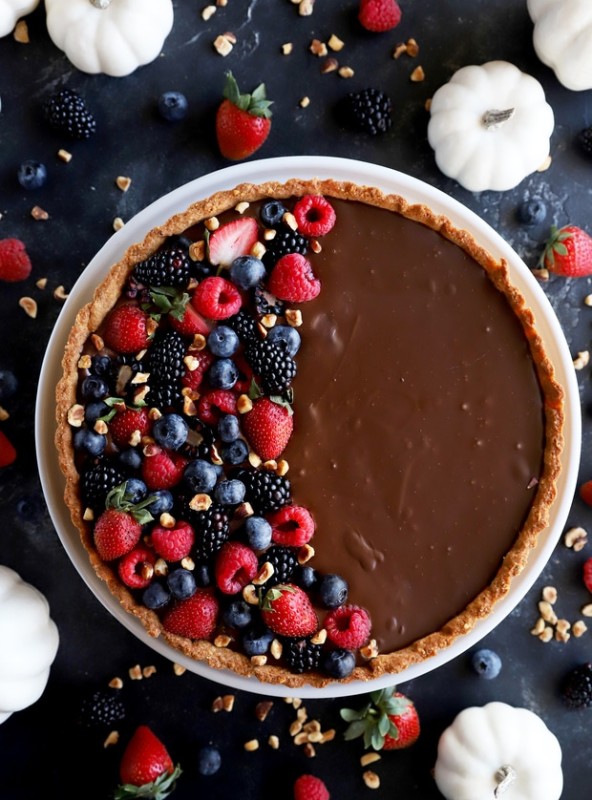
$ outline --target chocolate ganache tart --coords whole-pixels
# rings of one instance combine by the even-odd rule
[[[506,264],[493,258],[466,232],[426,207],[371,187],[329,180],[290,180],[284,183],[243,184],[194,203],[128,249],[78,315],[67,342],[57,394],[57,450],[66,481],[65,500],[96,572],[127,611],[139,617],[149,634],[207,665],[291,687],[376,678],[430,658],[490,614],[522,568],[548,522],[562,451],[563,394],[523,296],[511,283]]]

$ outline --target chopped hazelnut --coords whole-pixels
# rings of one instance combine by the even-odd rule
[[[118,176],[115,181],[117,187],[123,192],[127,192],[131,185],[131,178],[124,176]]]

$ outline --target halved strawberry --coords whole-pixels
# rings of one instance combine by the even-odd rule
[[[193,336],[198,333],[206,336],[210,333],[211,325],[197,310],[191,302],[187,302],[183,315],[179,318],[171,314],[169,316],[169,321],[172,327],[183,336]]]
[[[212,265],[229,267],[234,260],[239,256],[250,254],[252,248],[258,239],[258,225],[255,219],[251,217],[244,217],[225,224],[210,234],[208,244],[209,260]]]

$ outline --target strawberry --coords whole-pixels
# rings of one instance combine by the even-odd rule
[[[301,254],[293,253],[283,256],[277,261],[271,273],[268,283],[268,290],[280,300],[297,303],[309,301],[317,297],[321,289],[321,283],[313,274],[311,262]]]
[[[324,782],[318,777],[308,774],[302,774],[295,782],[293,788],[294,800],[330,800],[330,795]]]
[[[96,522],[93,533],[95,547],[101,558],[106,561],[110,561],[120,557],[131,551],[139,542],[142,531],[142,526],[130,513],[114,508],[109,508],[102,513]]]
[[[212,589],[197,589],[193,595],[187,599],[178,601],[167,608],[162,617],[162,624],[166,631],[174,634],[192,639],[209,639],[216,627],[219,610],[219,603]]]
[[[128,743],[123,753],[119,769],[121,784],[117,789],[114,796],[116,800],[123,800],[127,798],[141,797],[156,800],[163,800],[173,791],[176,782],[181,773],[180,765],[174,766],[167,749],[161,741],[147,725],[140,725],[135,731]]]
[[[280,404],[266,397],[262,397],[254,401],[252,410],[243,416],[242,423],[243,431],[253,449],[264,461],[277,458],[283,451],[287,445],[293,430],[293,415],[291,407],[287,404]]]
[[[249,255],[253,246],[258,240],[259,229],[256,220],[251,217],[245,217],[226,223],[209,235],[208,242],[208,254],[210,263],[217,266],[230,267],[233,261],[240,256]]]
[[[188,302],[180,315],[169,314],[169,321],[172,327],[183,336],[192,337],[196,334],[201,334],[206,336],[210,333],[211,325],[197,310],[191,302]]]
[[[0,279],[9,282],[17,282],[26,279],[30,274],[32,270],[32,265],[23,242],[15,238],[0,239]]]
[[[154,554],[145,547],[136,547],[122,557],[118,564],[118,574],[124,584],[130,588],[139,589],[145,589],[149,584],[151,579],[142,574],[145,567],[154,565],[156,560]]]
[[[236,81],[230,71],[226,75],[226,82],[223,94],[225,98],[217,110],[215,126],[218,145],[222,155],[231,160],[240,160],[248,157],[261,147],[269,135],[271,124],[271,112],[269,107],[272,101],[266,99],[265,87],[262,83],[250,94],[241,95]]]
[[[151,542],[157,554],[166,560],[172,562],[179,561],[189,555],[195,540],[195,535],[192,527],[189,523],[182,521],[177,521],[173,528],[166,528],[159,526],[154,526],[151,532]]]
[[[165,489],[169,489],[178,484],[182,478],[184,469],[188,461],[179,454],[174,452],[170,453],[162,451],[150,456],[145,457],[142,463],[142,478],[150,490]]]
[[[109,431],[114,442],[119,447],[125,447],[129,445],[133,437],[138,435],[143,436],[148,434],[151,427],[151,423],[147,409],[143,408],[138,409],[126,408],[117,413],[111,420],[109,424]]]
[[[261,615],[265,624],[276,634],[289,637],[305,637],[315,633],[318,628],[318,620],[309,597],[302,589],[294,584],[279,584],[266,591],[261,610]]]
[[[360,0],[358,18],[362,26],[367,30],[374,32],[382,32],[390,30],[397,26],[401,19],[401,10],[396,0]]]
[[[308,510],[301,506],[289,505],[269,515],[267,519],[272,528],[272,541],[278,544],[293,547],[300,547],[309,542],[315,531],[315,524],[312,516]]]
[[[199,284],[192,297],[192,304],[198,312],[208,319],[213,320],[223,320],[235,315],[240,310],[242,303],[242,297],[234,284],[224,278],[211,276],[206,278]]]
[[[125,303],[112,310],[106,318],[103,338],[106,345],[113,350],[122,353],[132,353],[137,352],[147,347],[149,339],[147,329],[148,316],[141,308],[129,303]]]
[[[586,587],[588,591],[592,593],[592,556],[584,562],[583,567],[583,580]]]
[[[369,702],[364,708],[357,710],[345,708],[340,710],[340,715],[349,725],[344,734],[344,739],[349,740],[363,736],[365,747],[380,750],[402,749],[415,743],[420,733],[420,723],[416,708],[411,700],[391,687],[371,693]]]
[[[551,229],[551,234],[541,258],[541,265],[556,274],[567,277],[579,277],[592,275],[592,237],[582,229],[573,225],[568,225],[558,229],[554,225]]]
[[[592,506],[592,480],[590,480],[585,482],[580,486],[579,491],[580,496],[583,501],[588,505]]]
[[[3,467],[8,466],[16,460],[17,454],[16,450],[6,435],[0,430],[0,468]]]

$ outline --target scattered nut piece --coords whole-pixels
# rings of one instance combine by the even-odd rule
[[[311,643],[321,645],[325,643],[327,638],[327,632],[325,628],[320,628],[311,638]]]
[[[26,44],[30,43],[30,40],[27,22],[24,20],[19,20],[16,24],[13,33],[13,37],[15,41],[19,43]]]
[[[205,257],[206,248],[204,240],[199,240],[194,242],[190,245],[188,250],[190,258],[194,261],[202,261]]]
[[[29,317],[35,319],[37,316],[38,307],[36,302],[33,298],[26,296],[19,299],[19,305],[25,312]]]
[[[157,670],[156,666],[152,665],[148,665],[150,666],[147,666],[142,669],[142,673],[144,678],[148,678],[155,674]]]
[[[90,355],[86,354],[81,356],[76,366],[80,369],[90,369],[92,365],[92,360]]]
[[[297,555],[297,560],[299,565],[303,565],[307,563],[315,554],[315,550],[310,543],[306,543],[299,548]]]
[[[310,243],[311,249],[315,254],[319,254],[322,250],[322,246],[321,242],[317,239],[312,239]]]
[[[124,176],[118,176],[115,181],[118,188],[123,192],[127,192],[132,183],[131,178]]]
[[[220,223],[219,219],[215,216],[209,218],[204,221],[204,226],[208,231],[212,232],[216,230],[220,227]]]
[[[57,155],[59,159],[65,163],[69,163],[71,161],[72,157],[72,153],[64,149],[59,149]]]
[[[531,630],[531,634],[535,636],[539,636],[543,632],[545,628],[545,622],[542,617],[539,617]]]
[[[586,617],[592,617],[592,603],[591,603],[584,605],[581,610],[582,615]]]
[[[234,43],[228,38],[228,34],[224,34],[217,36],[213,43],[214,48],[222,57],[226,57],[232,51]]]
[[[533,276],[542,282],[548,281],[550,276],[549,274],[549,270],[545,268],[536,268],[531,270]]]
[[[303,750],[304,755],[309,758],[312,758],[316,756],[316,751],[312,743],[311,743],[307,741],[304,745]]]
[[[293,43],[290,42],[282,44],[281,48],[283,55],[288,55],[292,53],[293,49]]]
[[[174,664],[173,662],[173,671],[176,676],[180,676],[184,674],[186,671],[186,667],[175,662]]]
[[[576,552],[578,552],[587,544],[587,533],[585,529],[581,527],[572,527],[564,534],[564,542],[567,547],[572,549]]]
[[[260,586],[264,584],[274,575],[275,569],[272,563],[266,560],[252,581],[253,585]]]
[[[288,461],[284,459],[280,459],[277,463],[276,474],[283,476],[287,474],[289,470],[289,465]]]
[[[339,67],[339,63],[336,58],[332,57],[328,57],[321,62],[320,70],[321,74],[327,74],[336,71]]]
[[[313,11],[314,5],[315,0],[301,0],[298,7],[298,14],[301,16],[308,16],[312,15]]]
[[[113,221],[113,228],[116,232],[117,231],[124,227],[124,222],[122,218],[120,217],[116,217]]]
[[[352,78],[355,74],[353,69],[348,66],[343,66],[338,69],[338,73],[341,78],[347,79]]]
[[[67,300],[68,294],[65,289],[64,285],[60,285],[54,290],[53,295],[54,299],[59,300]]]
[[[273,328],[276,324],[278,319],[277,315],[272,313],[267,314],[263,315],[260,321],[263,326],[268,329]]]
[[[193,571],[195,568],[195,562],[190,556],[186,556],[180,561],[181,567],[189,571]]]
[[[302,731],[291,735],[293,735],[293,740],[295,745],[298,746],[308,743],[308,734]],[[298,723],[293,723],[291,727],[293,727],[297,724],[301,724],[297,722]]]
[[[541,617],[548,623],[552,625],[557,625],[557,617],[551,605],[548,601],[543,600],[538,602],[538,606]]]
[[[551,641],[553,637],[554,632],[552,627],[546,626],[542,632],[537,636],[543,643],[547,643]]]
[[[369,643],[361,648],[360,649],[360,654],[364,660],[369,660],[378,656],[379,651],[378,650],[377,643],[375,639],[371,639]]]
[[[220,696],[214,699],[211,706],[211,711],[214,713],[218,713],[218,712],[223,710],[223,704],[222,697]]]
[[[42,290],[46,288],[47,284],[47,279],[48,278],[44,277],[39,279],[36,282],[36,286],[40,289]]]
[[[283,645],[278,639],[274,639],[270,646],[270,652],[273,658],[277,660],[282,657],[283,649]]]
[[[267,251],[267,250],[261,241],[256,241],[251,249],[251,255],[261,260]]]
[[[556,626],[556,632],[561,633],[565,633],[570,630],[571,624],[568,620],[564,619],[558,619]]]
[[[282,215],[282,222],[290,228],[291,230],[296,231],[298,226],[295,216],[291,212],[287,211]]]
[[[558,593],[556,588],[552,586],[545,586],[542,591],[542,599],[553,605],[557,600]]]
[[[581,370],[589,364],[590,358],[590,354],[588,350],[583,351],[579,351],[575,359],[573,359],[573,365],[576,370]]]
[[[251,663],[255,666],[265,666],[268,660],[266,655],[255,655],[250,658]]]
[[[398,43],[392,53],[392,58],[397,59],[402,55],[407,52],[407,47],[406,43]]]
[[[73,404],[68,411],[67,416],[67,420],[70,425],[74,427],[81,427],[85,417],[85,410],[83,405],[79,404]]]
[[[298,735],[302,731],[303,725],[300,720],[296,720],[291,723],[289,730],[290,735],[294,737]],[[307,739],[303,740],[304,741]]]
[[[262,461],[262,460],[254,451],[250,451],[248,455],[248,460],[251,466],[255,468],[259,467],[261,465]]]
[[[259,605],[259,598],[256,590],[253,584],[247,584],[242,591],[242,596],[246,603],[250,605]]]
[[[34,205],[30,213],[32,218],[38,221],[44,221],[49,219],[49,213],[38,205]]]
[[[244,750],[251,752],[256,751],[259,747],[259,741],[256,739],[252,739],[244,743]]]
[[[199,493],[194,495],[189,502],[189,507],[194,511],[207,511],[211,507],[212,503],[212,499],[210,495],[205,493]]]
[[[139,664],[138,664],[133,667],[129,669],[128,673],[131,680],[141,680],[143,677],[142,670]]]
[[[305,108],[309,106],[310,104],[310,98],[307,96],[303,96],[299,102],[300,107]]]
[[[372,753],[367,753],[361,756],[360,763],[362,767],[368,766],[373,763],[381,759],[381,755],[376,752],[370,752]]]
[[[279,738],[275,735],[270,735],[268,739],[268,744],[271,748],[276,750],[279,749],[280,743]]]
[[[422,66],[418,65],[412,72],[409,79],[413,82],[421,82],[425,80],[425,73]]]
[[[215,5],[208,5],[202,9],[201,16],[204,21],[208,21],[215,13],[217,9]]]
[[[234,515],[236,519],[244,519],[250,517],[254,515],[254,510],[252,506],[249,502],[243,502],[236,507]]]
[[[322,743],[323,743],[334,740],[336,733],[335,729],[329,729],[323,733]]]
[[[94,519],[94,513],[92,509],[87,507],[84,511],[83,514],[83,520],[86,521],[93,521]]]
[[[117,744],[119,740],[119,731],[111,731],[105,740],[103,744],[104,748]]]
[[[315,38],[312,41],[309,47],[310,52],[314,55],[318,57],[322,57],[327,56],[328,52],[326,44],[320,40]]]
[[[158,576],[163,577],[168,574],[168,565],[166,561],[162,558],[158,558],[154,565],[154,574]]]
[[[380,779],[378,775],[374,772],[370,770],[366,770],[363,774],[363,779],[366,786],[371,789],[378,789],[380,785]]]
[[[570,639],[571,635],[569,632],[557,629],[556,628],[555,635],[555,639],[558,641],[565,643]]]
[[[592,306],[592,294],[589,294],[585,296],[584,300],[584,304],[587,306]]]
[[[97,419],[93,426],[94,431],[99,434],[104,435],[108,434],[108,427],[104,420]]]
[[[277,468],[277,463],[274,459],[270,459],[264,462],[263,463],[263,468],[267,471],[272,472],[276,472]]]
[[[249,208],[250,204],[248,201],[241,201],[235,206],[235,210],[240,214],[242,214]]]
[[[410,57],[414,57],[418,55],[419,51],[419,46],[414,38],[409,38],[406,44],[406,49],[407,53]]]
[[[123,688],[123,680],[119,677],[114,677],[108,684],[109,688],[118,689],[116,690]]]
[[[581,637],[588,629],[586,623],[582,620],[578,620],[573,623],[571,630],[575,638]]]
[[[4,407],[0,406],[0,421],[5,421],[10,417],[9,413]]]
[[[274,705],[273,701],[269,700],[265,700],[257,703],[255,710],[255,714],[256,718],[260,721],[264,721],[266,719]]]
[[[228,694],[223,696],[222,697],[222,704],[223,710],[230,713],[233,709],[235,700],[235,695]]]
[[[298,309],[286,309],[284,316],[285,316],[287,324],[293,327],[301,327],[303,319],[302,316],[302,312]]]
[[[341,51],[343,48],[345,43],[336,35],[332,34],[329,39],[327,43],[328,46],[332,51],[337,52]]]

